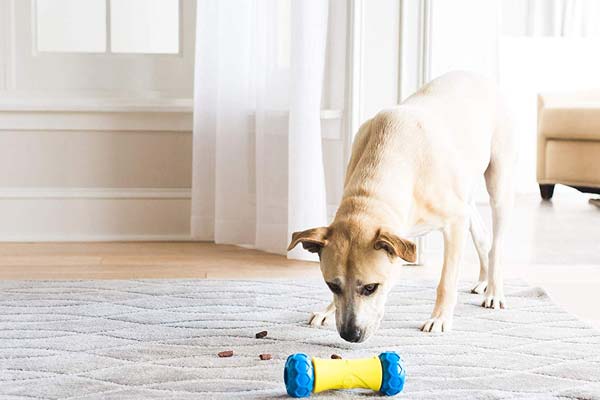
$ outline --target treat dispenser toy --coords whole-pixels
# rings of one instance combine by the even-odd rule
[[[303,353],[292,354],[287,359],[284,370],[284,379],[287,392],[290,396],[298,398],[311,396],[309,394],[334,389],[346,389],[363,388],[377,391],[384,395],[393,396],[402,391],[405,380],[405,369],[401,358],[396,352],[384,352],[378,356],[362,359],[329,359],[311,358]]]

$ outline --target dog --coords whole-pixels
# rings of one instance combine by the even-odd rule
[[[333,296],[333,302],[323,311],[312,314],[309,325],[321,326],[334,312],[338,334],[348,342],[363,342],[377,330],[383,317],[386,300],[395,280],[394,275],[403,261],[414,262],[416,258],[416,245],[406,238],[440,229],[444,238],[443,266],[432,313],[420,329],[425,332],[445,332],[451,329],[455,305],[457,301],[457,283],[462,254],[469,230],[478,254],[480,263],[479,279],[472,289],[473,293],[484,294],[483,307],[497,309],[506,307],[500,254],[513,204],[517,143],[510,125],[508,111],[494,83],[469,72],[450,72],[428,83],[397,107],[382,111],[361,126],[355,138],[345,177],[343,197],[331,225],[293,233],[288,251],[300,243],[305,249],[319,255],[322,275]],[[473,199],[476,182],[484,176],[492,210],[493,232],[491,243]]]

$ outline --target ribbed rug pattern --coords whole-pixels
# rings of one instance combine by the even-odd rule
[[[468,284],[462,284],[452,332],[444,334],[424,334],[418,329],[431,312],[435,296],[435,283],[428,281],[399,282],[389,298],[383,323],[376,335],[363,344],[350,344],[339,338],[333,323],[323,328],[312,328],[307,325],[308,313],[325,308],[331,296],[322,281],[314,280],[105,280],[90,281],[0,281],[0,399],[213,399],[286,398],[282,375],[285,358],[295,351],[328,358],[333,352],[348,358],[376,355],[383,351],[397,351],[404,358],[407,371],[405,390],[397,398],[406,399],[600,399],[600,333],[556,306],[543,291],[517,282],[506,285],[508,309],[494,311],[480,307],[482,296],[468,293]],[[314,398],[373,398],[378,396],[362,391],[338,391],[319,394]],[[224,350],[234,350],[233,358],[219,358],[216,354]],[[270,353],[274,359],[264,361],[259,359],[260,353]],[[256,340],[255,333],[268,330],[268,337]]]

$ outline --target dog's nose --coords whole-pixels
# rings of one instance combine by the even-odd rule
[[[340,331],[340,336],[345,340],[349,342],[354,342],[352,343],[360,342],[362,338],[362,332],[359,328],[355,327],[347,327],[349,328],[345,328]]]

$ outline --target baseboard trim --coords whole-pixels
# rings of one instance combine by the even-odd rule
[[[60,187],[52,188],[39,188],[4,188],[0,189],[0,200],[5,199],[191,199],[191,188],[64,188]]]

